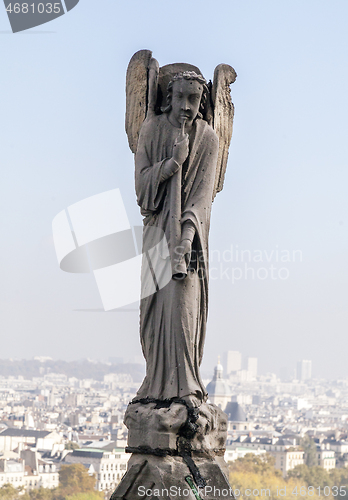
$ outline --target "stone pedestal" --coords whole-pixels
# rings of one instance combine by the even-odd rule
[[[223,458],[227,433],[227,416],[215,405],[205,403],[199,408],[190,408],[183,400],[156,401],[150,400],[143,400],[129,404],[125,416],[125,424],[129,430],[127,451],[132,453],[125,476],[113,494],[110,500],[163,499],[186,498],[199,500],[201,499],[234,498],[228,482],[228,470]]]

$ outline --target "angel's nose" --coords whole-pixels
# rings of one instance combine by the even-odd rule
[[[188,101],[187,99],[183,99],[182,102],[182,110],[186,110],[185,111],[189,109]]]

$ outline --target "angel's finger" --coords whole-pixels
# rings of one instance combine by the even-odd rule
[[[181,127],[178,138],[181,140],[183,140],[187,134],[185,134],[185,129],[186,119],[184,119],[181,125]]]

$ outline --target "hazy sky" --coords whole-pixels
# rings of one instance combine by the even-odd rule
[[[132,225],[141,223],[134,192],[133,159],[124,130],[125,74],[130,57],[139,49],[150,48],[161,65],[183,61],[197,65],[207,79],[212,78],[215,66],[222,62],[231,64],[239,75],[231,90],[236,112],[225,187],[213,204],[210,243],[214,272],[210,287],[210,309],[203,371],[210,374],[219,354],[229,349],[259,358],[259,372],[278,371],[282,367],[294,368],[298,359],[313,359],[313,375],[332,378],[348,376],[347,349],[348,169],[347,115],[348,48],[348,5],[346,1],[298,0],[153,1],[81,0],[75,8],[61,18],[27,32],[12,34],[4,7],[0,6],[1,114],[1,261],[0,358],[46,355],[61,359],[128,357],[139,355],[138,312],[83,312],[75,310],[102,308],[93,275],[69,274],[59,270],[53,245],[51,225],[54,216],[72,203],[113,188],[120,188]],[[243,262],[230,262],[232,245],[235,253],[245,250]],[[281,262],[279,258],[291,255],[291,262]],[[242,277],[232,283],[232,267],[236,276]],[[245,264],[252,268],[245,277]]]

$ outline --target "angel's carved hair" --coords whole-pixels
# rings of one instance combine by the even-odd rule
[[[209,92],[206,80],[202,75],[197,73],[193,71],[184,71],[186,72],[181,72],[174,75],[172,79],[168,84],[167,89],[167,96],[166,100],[168,104],[160,109],[164,113],[169,113],[172,109],[171,100],[172,102],[173,86],[174,82],[178,80],[193,80],[199,82],[203,86],[203,90],[200,105],[200,111],[203,112],[207,98]],[[201,112],[198,112],[197,116],[200,118],[204,118]]]

